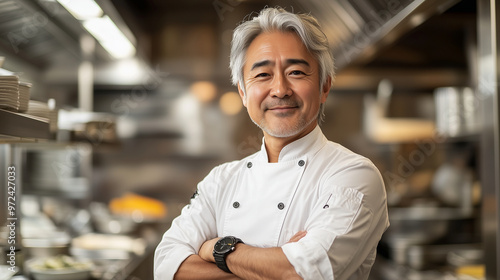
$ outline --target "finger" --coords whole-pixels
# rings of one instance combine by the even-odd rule
[[[296,242],[303,238],[305,235],[306,237],[307,231],[300,231],[298,232],[293,236],[291,238],[288,242],[288,243],[292,242]]]

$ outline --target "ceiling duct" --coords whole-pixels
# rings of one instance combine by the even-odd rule
[[[339,0],[333,1],[309,0],[300,2],[301,6],[316,16],[321,23],[332,47],[333,54],[336,60],[336,66],[337,70],[352,64],[366,63],[383,47],[395,42],[398,38],[423,22],[433,15],[442,13],[460,0]]]
[[[73,58],[79,58],[79,53],[78,40],[72,37],[52,21],[52,16],[48,14],[36,3],[31,1],[9,0],[5,0],[0,3],[0,52],[8,56],[15,56],[36,67],[42,69],[49,66],[55,61],[59,61],[61,56]]]

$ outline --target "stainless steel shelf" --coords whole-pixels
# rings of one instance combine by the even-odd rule
[[[43,120],[40,118],[35,117],[24,114],[11,112],[6,110],[0,109],[0,143],[4,140],[8,142],[14,140],[18,138],[50,139],[49,120]]]

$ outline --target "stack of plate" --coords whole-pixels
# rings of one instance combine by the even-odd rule
[[[29,100],[29,105],[26,114],[42,118],[49,119],[50,117],[50,110],[48,104],[43,102],[33,100]]]
[[[49,128],[50,132],[57,132],[58,126],[58,111],[55,107],[55,104],[51,103],[49,99],[49,103],[42,102],[33,100],[28,100],[28,108],[25,113],[26,114],[36,118],[42,121],[49,122]]]
[[[18,111],[20,106],[19,101],[19,77],[14,75],[9,75],[1,76],[0,74],[0,108],[1,108],[13,111]]]
[[[19,92],[18,96],[19,106],[19,111],[21,112],[25,112],[28,110],[30,97],[30,90],[32,85],[30,83],[20,82],[19,83]]]
[[[58,110],[56,109],[52,109],[49,114],[49,128],[50,132],[57,132],[58,128]]]

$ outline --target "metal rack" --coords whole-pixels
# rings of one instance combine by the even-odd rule
[[[4,263],[10,261],[17,267],[22,268],[24,262],[24,258],[21,241],[21,231],[20,227],[21,221],[22,167],[22,155],[19,147],[19,143],[24,142],[31,142],[50,138],[49,121],[32,116],[0,109],[0,199],[2,207],[0,210],[0,221],[2,228],[7,230],[6,239],[2,238],[0,247],[7,250],[2,257],[8,256]]]
[[[11,112],[6,110],[0,109],[0,143],[5,142],[23,142],[28,140],[41,139],[50,139],[49,121],[37,117],[19,113]]]

